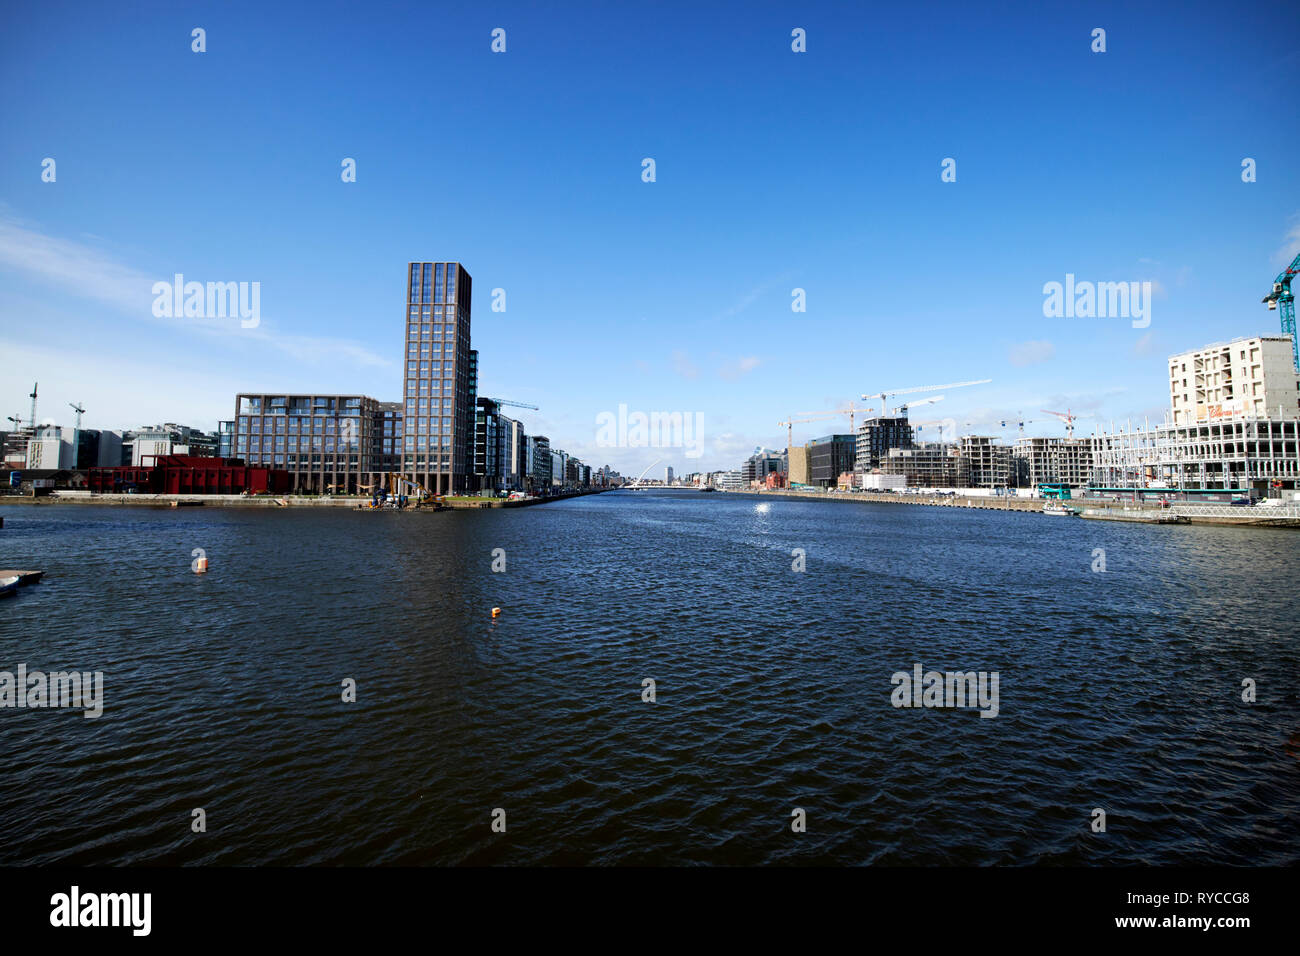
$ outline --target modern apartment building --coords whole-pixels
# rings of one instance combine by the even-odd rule
[[[1294,369],[1291,336],[1255,336],[1212,345],[1171,356],[1168,361],[1172,419],[1174,426],[1243,418],[1290,419],[1300,417],[1300,382]]]
[[[234,443],[235,421],[218,421],[218,444],[217,457],[225,459],[234,457]]]
[[[841,474],[853,472],[856,450],[856,436],[849,434],[834,434],[815,439],[808,443],[809,469],[809,485],[825,488],[836,488]]]
[[[764,485],[768,474],[774,472],[779,472],[783,473],[787,471],[786,453],[759,448],[755,450],[754,454],[747,458],[740,469],[743,481],[746,486],[751,486],[755,484]]]
[[[216,434],[203,432],[199,429],[173,423],[167,423],[126,432],[123,438],[123,446],[130,451],[129,464],[138,467],[151,464],[153,459],[169,455],[215,457],[220,449],[220,437]]]
[[[564,450],[556,448],[550,448],[551,472],[551,490],[557,492],[562,490],[566,483],[568,471],[568,454]]]
[[[864,420],[858,425],[853,470],[859,474],[869,472],[872,468],[879,467],[892,448],[911,448],[914,439],[912,427],[907,417],[877,417]]]
[[[503,490],[515,490],[517,486],[508,479],[511,464],[512,442],[516,436],[515,426],[520,424],[501,414],[498,403],[491,398],[479,397],[477,403],[473,450],[474,455],[473,478],[474,491],[493,493]],[[522,436],[522,428],[517,432]]]
[[[1150,428],[1128,428],[1092,436],[1093,484],[1110,488],[1167,488],[1213,490],[1246,489],[1262,496],[1300,489],[1300,396],[1289,336],[1258,336],[1231,340],[1169,357],[1168,363],[1172,421]]]
[[[356,395],[259,394],[242,393],[237,396],[233,438],[234,456],[251,465],[267,465],[290,472],[292,493],[368,494],[379,489],[399,463],[397,451],[401,437],[401,411],[397,403],[381,403],[371,397]]]
[[[379,402],[375,415],[371,443],[372,464],[370,469],[372,473],[395,473],[401,471],[403,426],[404,416],[402,404],[398,402]]]
[[[737,470],[732,470],[720,473],[717,479],[718,486],[724,490],[731,491],[742,491],[748,486],[743,477],[743,473]]]
[[[552,474],[552,458],[549,437],[542,435],[528,437],[527,490],[534,494],[548,493],[551,486]]]
[[[401,471],[404,476],[433,494],[458,494],[468,490],[472,473],[473,435],[476,411],[470,388],[474,383],[470,344],[472,279],[459,262],[411,262],[408,266],[406,311],[404,316],[406,352],[404,387],[404,427]]]
[[[521,421],[503,416],[505,456],[502,462],[502,486],[505,491],[522,491],[526,489],[528,450],[528,437]]]

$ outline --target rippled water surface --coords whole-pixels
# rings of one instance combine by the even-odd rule
[[[1300,656],[1294,593],[1300,574],[1300,535],[1274,529],[1162,527],[857,502],[804,502],[718,494],[618,492],[518,510],[414,515],[335,511],[11,506],[0,508],[0,567],[44,568],[46,580],[0,603],[0,669],[103,670],[106,710],[98,721],[72,711],[0,709],[0,863],[237,864],[760,864],[1294,863],[1300,861]],[[985,720],[974,710],[892,708],[890,675],[919,663],[927,669],[998,671],[1001,713]],[[194,547],[209,555],[208,575],[189,571]],[[792,808],[807,811],[807,833],[791,833]],[[1107,833],[1090,832],[1091,811],[1107,810]],[[207,833],[190,832],[193,808],[207,811]],[[1244,678],[1258,683],[1258,703],[1241,702]],[[356,679],[358,702],[341,702],[343,679]],[[506,810],[507,833],[491,832],[492,809]],[[657,681],[657,703],[642,702],[642,679]],[[507,571],[490,571],[494,548],[506,549]],[[807,571],[791,571],[795,548],[806,550]],[[1093,573],[1095,548],[1104,549],[1107,573]]]

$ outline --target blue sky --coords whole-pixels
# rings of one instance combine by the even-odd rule
[[[480,352],[480,392],[541,405],[520,418],[584,460],[637,472],[663,451],[596,447],[596,415],[618,409],[702,413],[706,454],[694,460],[666,453],[677,471],[734,466],[754,445],[785,446],[778,420],[891,388],[989,378],[993,384],[952,391],[921,417],[956,419],[963,431],[1004,433],[983,423],[1025,411],[1033,435],[1064,432],[1037,408],[1085,410],[1104,422],[1164,414],[1164,358],[1175,351],[1279,328],[1259,300],[1300,244],[1300,146],[1293,103],[1300,75],[1294,3],[907,5],[732,3],[452,4],[50,3],[9,10],[0,44],[0,413],[26,415],[31,381],[41,381],[41,418],[72,424],[67,402],[84,402],[86,427],[131,427],[168,419],[213,428],[239,390],[334,391],[400,398],[404,268],[409,259],[460,259],[474,277],[473,344]],[[179,271],[191,280],[261,282],[261,326],[153,317],[149,287]],[[1149,329],[1120,318],[1044,319],[1042,285],[1070,274],[1092,281],[1152,281],[1155,292]],[[795,441],[847,428],[831,420],[796,427]],[[357,183],[340,181],[342,158],[356,158]],[[957,160],[957,182],[940,182],[943,158]],[[1241,182],[1242,158],[1256,160],[1258,182]],[[791,52],[793,28],[807,30],[807,53]],[[192,28],[206,29],[207,52],[191,52]],[[806,289],[807,312],[791,312],[792,288]],[[489,50],[494,27],[506,29],[506,53]],[[1093,27],[1106,29],[1106,53],[1091,52]],[[43,158],[56,159],[56,182],[41,182]],[[655,158],[657,181],[642,182],[642,158]],[[506,290],[506,312],[490,310],[492,289]]]

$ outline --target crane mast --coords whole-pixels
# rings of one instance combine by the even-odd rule
[[[1297,343],[1294,298],[1291,288],[1292,279],[1300,270],[1300,255],[1297,255],[1286,269],[1274,280],[1272,292],[1261,300],[1271,310],[1280,310],[1281,331],[1292,338],[1293,366],[1300,375],[1300,344]]]

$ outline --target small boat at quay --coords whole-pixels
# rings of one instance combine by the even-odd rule
[[[1048,502],[1043,506],[1042,511],[1045,515],[1058,516],[1078,517],[1078,512],[1070,508],[1064,506],[1057,502]]]

